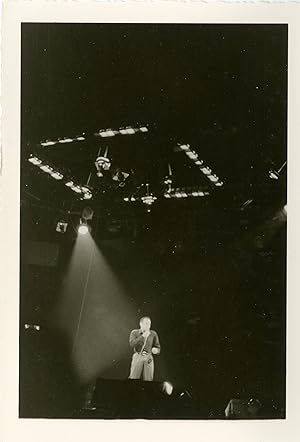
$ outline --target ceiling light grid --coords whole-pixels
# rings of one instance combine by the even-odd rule
[[[188,188],[178,188],[174,189],[170,192],[165,192],[164,195],[165,198],[180,198],[199,197],[204,197],[209,195],[211,194],[207,191],[203,191],[202,189]]]
[[[47,140],[40,142],[40,145],[43,147],[47,147],[52,146],[58,144],[65,144],[79,141],[83,141],[86,139],[85,134],[84,134],[73,137],[67,137],[61,138],[54,140]]]
[[[189,144],[178,144],[176,150],[183,151],[190,160],[194,162],[194,163],[206,177],[209,181],[217,187],[221,187],[224,183],[220,179],[211,169],[211,168],[204,164],[203,160],[200,159],[197,153],[193,150],[191,148]]]
[[[126,127],[122,127],[118,129],[102,129],[95,133],[94,135],[98,137],[106,138],[113,137],[117,135],[133,135],[139,133],[147,133],[149,130],[147,126],[143,126],[137,127],[128,126]]]
[[[37,167],[45,173],[49,175],[56,180],[64,180],[64,175],[60,172],[35,155],[31,155],[28,160],[31,164]],[[91,189],[86,186],[82,186],[77,184],[72,181],[68,180],[69,181],[65,181],[65,186],[69,187],[72,190],[76,193],[81,195],[82,199],[91,199],[93,195]]]

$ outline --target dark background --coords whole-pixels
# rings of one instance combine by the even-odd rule
[[[187,386],[203,408],[201,417],[219,417],[230,398],[257,396],[272,410],[275,417],[284,417],[285,407],[286,222],[283,208],[286,203],[286,174],[284,168],[278,180],[270,180],[269,171],[278,169],[286,160],[287,58],[287,25],[253,25],[37,24],[23,23],[22,30],[21,262],[20,326],[20,415],[25,417],[44,416],[61,417],[82,404],[85,386],[76,375],[70,361],[71,342],[48,319],[60,301],[62,283],[77,234],[76,229],[83,207],[93,207],[92,235],[113,268],[117,270],[136,307],[136,326],[141,315],[150,315],[163,345],[164,369],[157,360],[156,379],[167,377],[172,383]],[[96,177],[94,163],[101,141],[92,135],[96,130],[147,123],[150,133],[105,139],[113,166],[132,173],[124,189],[117,188],[108,176],[102,180]],[[30,153],[38,155],[78,183],[85,184],[90,173],[94,198],[83,202],[62,183],[53,179],[28,162]],[[210,192],[209,197],[167,200],[161,197],[168,162],[172,165],[176,187],[194,186]],[[178,142],[189,143],[224,182],[223,188],[213,187],[183,153],[173,151]],[[147,182],[159,197],[149,214],[141,202],[127,203],[122,199]],[[85,132],[85,142],[42,147],[39,142],[66,136],[75,136]],[[102,375],[126,379],[130,355],[128,348],[128,358]],[[63,218],[69,223],[65,235],[55,232],[56,222]],[[24,323],[41,324],[41,331],[24,330]],[[249,199],[254,200],[247,208],[242,205]]]

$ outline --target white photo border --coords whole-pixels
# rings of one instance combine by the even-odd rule
[[[1,222],[1,298],[3,302],[1,328],[2,353],[1,374],[2,387],[0,411],[1,427],[4,432],[2,440],[6,442],[19,441],[73,441],[108,439],[127,441],[142,438],[144,442],[166,439],[174,440],[233,441],[292,442],[300,440],[297,407],[300,396],[299,386],[298,325],[299,300],[298,287],[298,272],[300,236],[300,200],[298,190],[300,159],[300,128],[299,119],[300,99],[299,88],[300,70],[299,53],[300,33],[299,6],[294,3],[252,3],[216,4],[189,2],[159,1],[151,2],[133,1],[129,2],[79,1],[74,2],[22,1],[8,1],[3,4],[2,19],[2,89],[3,93],[2,136],[2,159],[0,212]],[[283,420],[231,421],[149,421],[137,420],[127,421],[36,419],[18,419],[19,334],[19,273],[20,147],[21,22],[150,23],[277,23],[288,24],[288,179],[288,216],[287,355],[287,418]]]

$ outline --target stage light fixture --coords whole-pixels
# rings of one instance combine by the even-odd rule
[[[58,142],[61,143],[68,143],[73,142],[73,139],[69,138],[62,138],[64,139],[59,139]]]
[[[129,127],[128,129],[127,127],[127,134],[132,135],[130,134],[135,134],[135,130],[133,128]]]
[[[71,187],[72,190],[77,193],[81,193],[81,189],[80,186],[76,185],[75,185]]]
[[[53,172],[55,173],[51,173],[51,176],[57,180],[59,180],[63,179],[63,175],[62,174],[58,172]]]
[[[216,176],[212,175],[208,175],[207,178],[211,181],[215,183],[218,182],[218,178]]]
[[[144,126],[139,128],[140,131],[146,133],[144,132],[148,132],[148,128]]]
[[[54,141],[48,141],[48,140],[44,142],[39,143],[44,147],[51,146],[56,144],[58,142]]]
[[[207,175],[211,174],[211,169],[207,167],[203,167],[199,169],[201,170],[203,174]]]
[[[270,170],[269,173],[269,178],[273,179],[274,180],[279,180],[280,176],[280,175],[282,171],[286,166],[287,165],[287,161],[286,160],[278,170]]]
[[[46,165],[42,165],[41,164],[40,169],[47,173],[51,173],[50,174],[54,172],[52,168],[50,166]]]
[[[65,185],[66,186],[71,188],[72,186],[73,188],[74,182],[72,181],[68,181],[70,182],[66,182]]]
[[[82,189],[83,195],[83,199],[87,199],[85,200],[91,199],[93,195],[92,196],[92,192],[89,189],[85,190],[86,188],[83,187]]]
[[[42,162],[39,158],[35,157],[31,157],[27,160],[30,162],[35,165],[40,165]]]
[[[185,152],[187,156],[191,159],[196,161],[198,159],[198,155],[193,151],[187,151]]]
[[[148,195],[141,197],[141,201],[145,204],[150,206],[151,205],[155,202],[157,198],[155,196],[151,195]]]
[[[24,324],[24,327],[26,330],[31,329],[38,331],[40,330],[40,325],[32,324]]]
[[[276,171],[270,170],[269,173],[269,177],[272,179],[277,180],[279,179],[279,175]]]
[[[76,137],[76,140],[79,141],[84,141],[85,139],[85,137],[81,136]]]
[[[119,187],[124,187],[126,183],[127,178],[129,177],[129,173],[122,171],[119,168],[115,170],[112,176],[112,180],[116,182],[119,182]]]
[[[181,150],[186,151],[190,151],[190,145],[188,144],[178,144],[178,146]]]
[[[111,129],[106,129],[108,130],[103,130],[99,131],[97,135],[98,135],[104,138],[110,137],[114,137],[116,132]]]

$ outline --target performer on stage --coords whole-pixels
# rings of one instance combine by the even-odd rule
[[[148,317],[143,317],[140,321],[140,329],[135,329],[131,331],[129,341],[130,345],[134,351],[131,366],[129,379],[141,379],[141,375],[144,381],[152,381],[154,374],[154,366],[153,355],[159,354],[161,349],[159,341],[158,334],[154,330],[150,330],[151,324],[151,319]]]

